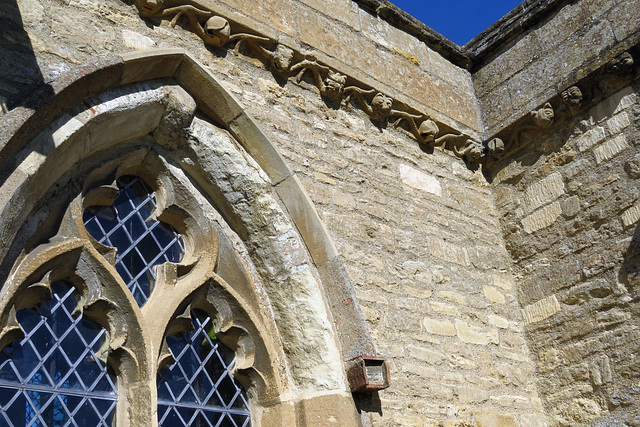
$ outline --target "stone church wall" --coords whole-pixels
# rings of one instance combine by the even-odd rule
[[[640,421],[638,409],[640,368],[637,357],[638,342],[638,220],[640,216],[638,185],[640,158],[637,142],[640,120],[639,87],[637,82],[611,95],[569,121],[553,126],[537,138],[535,146],[524,151],[499,172],[495,181],[496,202],[502,218],[508,250],[516,262],[515,269],[529,344],[537,369],[539,392],[549,413],[551,425],[567,426],[587,425],[603,417],[634,424]],[[547,151],[540,154],[539,147],[545,147]]]
[[[637,57],[639,6],[638,2],[569,1],[507,44],[474,74],[488,136],[497,134],[504,139],[508,156],[485,163],[485,171],[494,189],[508,251],[515,263],[514,270],[530,350],[536,367],[537,387],[552,426],[599,425],[638,425],[638,390],[638,291],[637,287],[638,155],[637,136],[639,131],[638,72],[632,57]]]
[[[392,387],[376,394],[356,397],[363,426],[539,426],[552,425],[584,425],[605,417],[632,422],[640,370],[632,352],[638,348],[637,222],[640,215],[637,188],[640,167],[635,140],[640,112],[637,80],[601,97],[587,108],[556,121],[508,159],[495,160],[485,171],[437,148],[425,148],[405,130],[375,123],[353,102],[340,106],[323,99],[310,77],[297,83],[273,72],[265,61],[229,48],[207,46],[180,20],[174,29],[167,20],[142,19],[135,5],[122,1],[55,0],[10,0],[1,6],[9,29],[0,41],[10,63],[0,71],[0,92],[10,109],[20,105],[25,93],[78,67],[113,54],[156,48],[182,48],[211,72],[258,123],[302,183],[338,247],[378,351],[386,357],[391,370]],[[624,51],[637,37],[632,15],[637,1],[571,1],[485,59],[473,74],[449,61],[435,50],[349,0],[252,1],[223,0],[206,2],[210,9],[243,27],[276,40],[436,120],[444,128],[478,139],[513,130],[514,122],[552,98],[557,106],[559,93]]]
[[[617,55],[638,42],[637,23],[640,18],[640,0],[586,0],[582,1],[550,1],[528,2],[551,6],[545,16],[532,18],[529,29],[501,48],[491,45],[490,53],[481,51],[484,38],[509,28],[506,22],[500,23],[466,47],[486,57],[473,75],[474,83],[482,109],[485,129],[488,136],[495,134],[524,114],[541,106],[550,98],[579,79],[601,67]],[[514,20],[513,26],[518,26],[520,21]]]
[[[435,425],[448,419],[451,423],[501,419],[523,426],[544,425],[539,401],[532,383],[532,368],[524,339],[515,285],[509,272],[510,260],[505,250],[490,188],[481,173],[470,171],[462,161],[436,150],[432,155],[424,153],[415,141],[398,131],[376,128],[363,113],[331,109],[296,86],[281,87],[260,78],[256,84],[245,84],[242,96],[273,108],[256,108],[252,113],[277,143],[316,205],[343,257],[378,350],[389,359],[394,386],[380,393],[381,406],[369,401],[373,425]]]

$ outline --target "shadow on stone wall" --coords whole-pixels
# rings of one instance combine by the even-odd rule
[[[354,393],[353,396],[354,400],[360,419],[362,427],[368,427],[372,425],[370,414],[376,414],[380,416],[382,415],[381,402],[378,391],[373,393]]]
[[[30,105],[38,102],[38,100],[28,96],[37,89],[45,96],[53,94],[51,87],[45,83],[34,53],[30,38],[24,29],[22,16],[16,0],[5,0],[0,2],[0,58],[2,58],[2,66],[0,66],[0,108],[6,111],[11,110],[19,106],[30,108],[36,108],[40,105]]]
[[[623,262],[619,271],[618,276],[619,282],[625,285],[630,295],[634,300],[638,300],[640,297],[640,223],[636,228],[631,239],[629,246],[623,256]]]

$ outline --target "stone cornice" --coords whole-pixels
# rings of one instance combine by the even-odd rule
[[[477,163],[484,151],[482,144],[464,133],[457,132],[447,125],[437,121],[426,113],[413,108],[365,82],[317,59],[320,55],[303,51],[292,43],[276,39],[276,35],[248,28],[232,16],[223,16],[224,11],[207,1],[161,0],[137,0],[136,4],[142,16],[148,19],[168,21],[174,27],[178,22],[201,38],[206,45],[217,48],[232,49],[235,54],[245,54],[258,59],[274,74],[298,84],[311,84],[328,103],[338,108],[354,105],[366,113],[376,125],[383,127],[389,124],[405,132],[427,148],[440,147],[470,163]]]
[[[578,72],[567,77],[565,86],[559,88],[558,93],[542,103],[539,108],[524,115],[494,135],[490,136],[485,143],[485,153],[482,159],[483,169],[489,177],[494,176],[501,167],[525,148],[537,151],[544,151],[545,147],[532,145],[538,135],[551,126],[567,121],[589,109],[608,96],[621,89],[640,77],[640,42],[635,39],[633,46],[626,48],[622,46],[616,50],[609,53],[609,60],[588,74],[580,76]]]

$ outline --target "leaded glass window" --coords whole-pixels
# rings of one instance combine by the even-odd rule
[[[158,410],[159,424],[166,427],[183,426],[203,427],[208,426],[237,427],[250,425],[250,417],[245,392],[232,378],[231,371],[234,365],[234,353],[216,338],[210,317],[199,311],[191,311],[194,330],[179,336],[167,337],[167,341],[176,363],[160,372],[158,380]]]
[[[17,319],[25,335],[24,339],[12,343],[0,352],[0,425],[20,427],[25,426],[51,427],[66,426],[112,426],[116,404],[116,380],[108,368],[100,359],[97,353],[106,339],[106,331],[80,315],[74,318],[72,314],[76,306],[74,289],[63,282],[54,282],[52,286],[53,298],[49,301],[17,313]]]
[[[142,306],[148,299],[152,291],[156,277],[155,266],[167,262],[179,262],[184,254],[184,246],[180,235],[174,228],[155,219],[156,202],[154,194],[142,180],[135,176],[127,175],[118,179],[117,183],[120,193],[118,197],[111,206],[93,206],[85,210],[83,218],[86,229],[100,243],[117,248],[116,269],[131,291],[138,305]]]

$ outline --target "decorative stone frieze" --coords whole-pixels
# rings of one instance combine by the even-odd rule
[[[633,73],[637,66],[638,45],[619,55],[595,72],[583,78],[579,81],[559,91],[557,95],[548,100],[538,109],[524,116],[484,143],[484,150],[485,154],[483,161],[486,167],[490,168],[495,161],[506,158],[531,143],[546,128],[552,124],[567,120],[594,105],[600,100],[614,92],[635,78]],[[545,148],[537,147],[538,151]]]
[[[300,85],[308,71],[312,77],[312,83],[322,97],[342,108],[355,104],[365,112],[376,125],[383,127],[389,124],[406,132],[421,144],[431,148],[439,147],[470,163],[477,163],[484,151],[482,144],[463,134],[448,132],[440,132],[440,126],[426,114],[415,110],[374,88],[369,87],[352,77],[319,62],[313,54],[300,52],[278,41],[262,35],[249,33],[227,18],[217,15],[204,5],[185,4],[184,0],[137,0],[137,5],[141,15],[145,18],[167,20],[173,28],[180,21],[186,21],[188,28],[204,41],[207,45],[219,48],[233,48],[234,54],[246,53],[258,59],[273,72]]]

